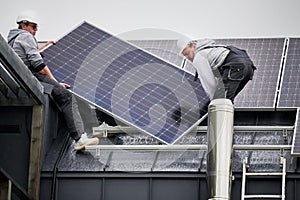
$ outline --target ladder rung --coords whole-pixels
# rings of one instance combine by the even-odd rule
[[[254,198],[282,198],[282,195],[245,195],[244,198],[249,198],[247,199]]]
[[[243,166],[243,170],[242,187],[241,198],[242,200],[247,199],[285,199],[285,186],[286,166],[286,162],[285,158],[281,157],[282,169],[282,171],[280,172],[257,172],[255,173],[251,172],[247,172],[247,167],[249,167],[247,163],[248,158],[247,157],[244,159]],[[281,190],[281,194],[267,195],[246,195],[246,182],[247,176],[281,176],[282,178]]]
[[[281,176],[284,174],[280,172],[268,173],[248,173],[248,172],[244,174],[247,176]]]

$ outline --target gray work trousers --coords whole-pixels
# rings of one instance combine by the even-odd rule
[[[246,52],[242,50],[234,48],[234,49],[230,51],[222,65],[219,67],[217,72],[214,72],[215,76],[219,79],[219,82],[215,92],[214,99],[219,98],[225,98],[230,99],[234,104],[234,99],[237,95],[246,85],[253,78],[254,72],[256,68]]]

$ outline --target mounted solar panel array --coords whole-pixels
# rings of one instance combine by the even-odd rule
[[[300,103],[300,83],[299,79],[300,73],[300,38],[289,38],[285,60],[285,63],[283,71],[283,75],[280,90],[279,100],[278,104],[278,108],[293,108],[298,107],[297,117],[296,117],[294,133],[292,148],[291,154],[295,156],[300,156],[300,109],[299,111]]]
[[[235,107],[240,108],[275,108],[277,88],[278,86],[280,69],[285,42],[285,38],[270,38],[266,39],[262,38],[260,39],[219,39],[215,40],[217,44],[233,45],[245,49],[248,53],[257,67],[258,69],[255,74],[253,81],[251,81],[235,99]],[[177,51],[176,46],[177,41],[173,40],[166,41],[152,40],[139,40],[135,41],[130,41],[142,48],[144,48],[161,57],[180,66],[181,66],[182,60]],[[187,62],[184,69],[194,74],[195,70],[190,62]],[[170,52],[175,55],[170,59],[170,55],[163,55],[167,52]],[[155,51],[155,49],[160,49],[161,52]]]
[[[54,75],[59,81],[68,83],[72,85],[71,89],[73,93],[83,98],[101,110],[109,114],[119,120],[157,138],[164,143],[172,144],[183,135],[188,132],[196,126],[203,120],[203,116],[207,111],[208,98],[200,83],[194,81],[193,75],[186,73],[174,65],[111,35],[85,22],[43,52],[45,61],[52,71]]]
[[[284,108],[293,107],[300,107],[300,79],[299,81],[300,73],[300,38],[290,38],[289,40],[284,69],[281,87],[280,88],[280,93],[278,107]]]
[[[262,38],[260,39],[238,39],[216,40],[217,43],[228,45],[233,45],[240,48],[245,49],[253,61],[257,69],[255,72],[253,80],[247,84],[245,88],[238,95],[235,100],[235,107],[252,108],[275,108],[277,91],[279,81],[281,62],[282,64],[282,56],[284,48],[285,42],[285,38]]]

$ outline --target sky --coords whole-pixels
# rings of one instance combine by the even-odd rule
[[[16,16],[25,11],[30,10],[36,13],[39,18],[39,28],[36,38],[40,41],[57,40],[78,26],[84,21],[86,21],[114,35],[128,39],[173,39],[181,35],[185,35],[191,38],[199,39],[202,38],[251,38],[274,37],[300,37],[300,0],[181,0],[88,0],[81,1],[67,0],[53,0],[49,1],[41,0],[1,0],[0,15],[1,22],[0,33],[6,39],[9,30],[17,27],[16,22]]]

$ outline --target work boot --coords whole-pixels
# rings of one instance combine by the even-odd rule
[[[74,150],[77,151],[84,150],[85,148],[85,146],[93,145],[97,145],[99,143],[99,139],[97,138],[88,138],[86,133],[85,133],[83,134],[82,134],[80,139],[76,142],[75,143]]]

